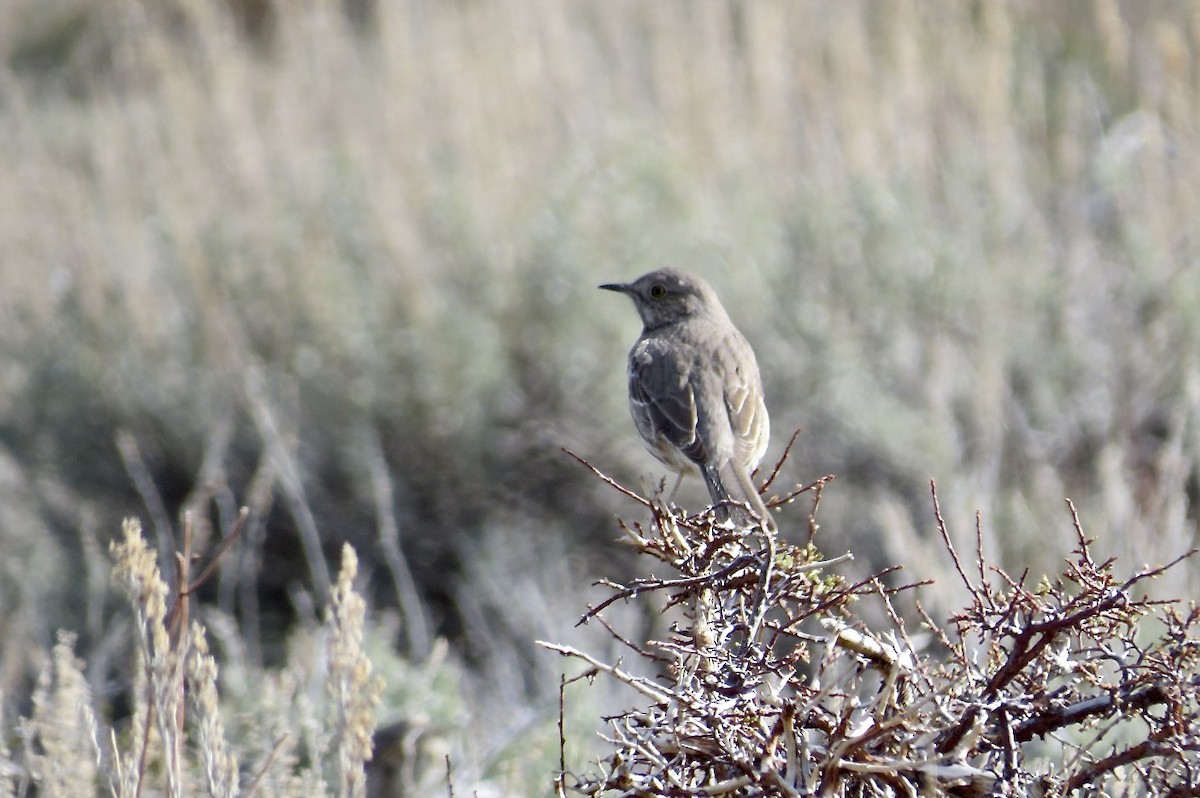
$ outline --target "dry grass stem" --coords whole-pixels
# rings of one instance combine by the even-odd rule
[[[372,736],[375,729],[375,712],[383,686],[380,678],[371,676],[371,664],[363,650],[363,626],[365,618],[365,602],[353,589],[353,581],[357,573],[358,561],[353,549],[347,544],[342,551],[342,566],[334,586],[328,619],[331,629],[327,686],[337,717],[335,728],[335,759],[337,794],[346,798],[360,798],[365,795],[366,786],[365,765],[372,757]]]

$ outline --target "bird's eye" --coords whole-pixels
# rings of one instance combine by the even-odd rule
[[[667,294],[666,287],[660,284],[656,284],[651,287],[649,293],[652,298],[661,298]]]

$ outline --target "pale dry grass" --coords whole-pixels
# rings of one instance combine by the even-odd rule
[[[19,758],[3,750],[4,784],[12,795],[79,796],[105,794],[127,798],[146,795],[204,795],[227,798],[245,794],[366,796],[366,763],[371,759],[376,710],[383,685],[364,652],[365,605],[353,586],[358,564],[353,550],[347,545],[323,632],[325,645],[312,652],[304,667],[323,676],[324,696],[308,704],[302,693],[280,701],[272,698],[305,671],[292,662],[283,672],[254,674],[266,696],[257,697],[252,706],[221,702],[218,663],[210,652],[205,625],[195,620],[185,632],[187,599],[181,591],[171,595],[137,521],[126,522],[122,542],[113,546],[116,579],[127,593],[135,619],[134,707],[128,728],[117,729],[96,708],[72,634],[62,633],[34,691],[32,713],[19,724],[25,749]],[[231,741],[226,735],[226,716],[242,727],[255,710],[276,712],[253,718],[252,724],[260,730],[272,729],[271,741],[250,736]],[[244,779],[238,775],[242,765],[249,771]],[[234,659],[232,668],[246,667]]]
[[[4,751],[6,794],[19,795],[34,784],[42,795],[87,795],[95,790],[101,757],[100,741],[90,688],[83,672],[83,663],[75,655],[75,638],[73,634],[62,632],[33,692],[33,710],[29,718],[21,720],[20,731],[25,747],[24,755],[25,769],[14,767],[8,751]]]
[[[492,691],[475,684],[444,640],[437,640],[420,663],[400,657],[393,648],[399,632],[393,615],[371,616],[358,588],[358,558],[347,544],[322,623],[300,626],[288,636],[288,656],[280,665],[266,668],[249,660],[235,621],[214,610],[194,608],[203,619],[188,621],[190,598],[203,582],[182,574],[187,589],[167,585],[138,522],[129,519],[112,548],[114,580],[126,593],[134,631],[129,666],[116,673],[132,705],[123,713],[94,694],[73,633],[63,632],[42,665],[27,717],[3,716],[0,752],[0,794],[16,796],[214,796],[320,796],[400,798],[450,789],[448,779],[469,795],[523,795],[532,783],[548,783],[557,744],[552,725],[554,706],[519,706],[529,698],[508,693],[506,683],[521,676],[493,666],[487,675],[498,680]],[[571,627],[574,608],[547,609],[539,635]],[[583,729],[600,710],[591,702],[576,706],[571,720]],[[548,662],[542,669],[550,682],[558,675]],[[573,761],[594,747],[583,743]],[[611,699],[614,693],[606,690],[597,700]]]

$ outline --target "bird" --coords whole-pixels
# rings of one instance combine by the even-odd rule
[[[644,328],[629,353],[627,374],[630,411],[637,431],[650,453],[677,474],[676,489],[684,474],[697,470],[706,484],[718,521],[733,521],[739,526],[759,525],[774,531],[775,524],[750,476],[765,454],[769,439],[769,422],[760,373],[752,347],[730,318],[712,287],[702,278],[675,268],[663,268],[644,275],[631,282],[602,284],[599,288],[624,294],[632,299]]]

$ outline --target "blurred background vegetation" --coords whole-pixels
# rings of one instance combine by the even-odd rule
[[[535,636],[569,642],[591,579],[626,573],[612,517],[636,510],[560,452],[566,446],[633,487],[662,476],[638,443],[626,410],[623,359],[639,328],[631,306],[594,288],[670,263],[706,275],[758,352],[773,420],[772,463],[794,428],[805,429],[781,479],[797,483],[836,473],[821,506],[822,548],[855,551],[854,572],[902,562],[905,579],[936,577],[949,563],[932,538],[931,477],[956,540],[971,549],[978,510],[990,556],[1016,572],[1053,572],[1073,541],[1063,497],[1074,499],[1099,553],[1119,556],[1129,568],[1174,557],[1195,543],[1200,452],[1200,10],[1185,2],[784,2],[328,0],[11,0],[0,5],[0,541],[2,545],[0,691],[15,701],[27,691],[59,628],[76,629],[97,697],[122,695],[122,635],[103,551],[125,515],[141,515],[166,554],[178,541],[181,511],[192,509],[202,544],[220,535],[242,503],[253,511],[247,531],[204,596],[252,666],[284,663],[290,629],[302,628],[327,591],[326,557],[348,540],[358,549],[383,644],[418,662],[446,637],[455,687],[486,708],[472,722],[482,768],[495,776],[516,727],[554,747],[558,662],[530,645]],[[1196,596],[1198,573],[1179,570],[1163,594]],[[956,607],[950,584],[927,597],[935,616]],[[704,490],[693,483],[678,498],[699,509]],[[779,519],[800,534],[803,509]]]

